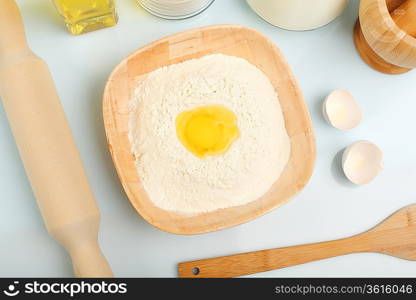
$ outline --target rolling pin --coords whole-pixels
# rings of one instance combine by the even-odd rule
[[[68,251],[73,263],[74,272],[77,277],[112,277],[112,272],[98,244],[98,232],[100,220],[100,214],[65,114],[46,63],[31,51],[26,40],[22,19],[15,0],[0,0],[0,94],[28,177],[47,228],[50,234]]]
[[[360,17],[356,24],[354,31],[354,42],[359,53],[365,62],[374,69],[387,74],[401,74],[409,71],[416,67],[416,0],[361,0],[360,7]]]

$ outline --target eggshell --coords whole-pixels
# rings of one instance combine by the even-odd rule
[[[353,96],[349,91],[342,89],[337,89],[330,93],[324,102],[323,107],[323,114],[327,122],[331,125],[341,130],[346,130],[351,129],[357,127],[360,123],[362,119],[362,112],[357,102]]]
[[[346,149],[343,154],[342,161],[342,166],[345,174],[348,179],[352,182],[358,185],[368,184],[370,182],[380,173],[383,168],[383,154],[381,150],[374,144],[368,141],[358,141],[353,144]]]

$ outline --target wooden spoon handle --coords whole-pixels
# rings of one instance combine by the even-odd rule
[[[314,261],[352,253],[369,251],[369,244],[361,241],[361,235],[349,238],[326,242],[289,247],[257,251],[221,257],[181,263],[178,265],[179,275],[181,277],[197,278],[198,277],[204,278],[211,277],[235,277],[273,270],[306,263]]]

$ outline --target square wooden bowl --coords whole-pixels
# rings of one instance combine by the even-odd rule
[[[314,136],[310,119],[302,94],[288,65],[281,53],[269,39],[255,30],[238,25],[213,25],[176,34],[152,43],[136,51],[126,58],[115,68],[106,85],[103,102],[104,123],[110,151],[121,182],[130,201],[139,214],[151,224],[162,230],[177,234],[196,234],[214,231],[240,224],[260,216],[285,203],[303,188],[310,178],[314,168],[316,152]],[[137,174],[128,136],[129,106],[135,88],[142,75],[165,66],[215,53],[220,53],[244,58],[264,72],[269,78],[277,91],[284,116],[286,128],[291,142],[291,152],[289,161],[281,175],[268,192],[260,198],[248,204],[196,215],[189,215],[163,210],[154,205],[147,195]]]

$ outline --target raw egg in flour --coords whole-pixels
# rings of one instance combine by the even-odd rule
[[[219,155],[225,153],[231,145],[239,136],[239,130],[237,124],[237,119],[234,113],[225,107],[218,105],[212,105],[210,106],[201,106],[192,110],[181,112],[176,119],[176,125],[177,135],[180,141],[185,147],[189,151],[201,159],[211,155]]]

